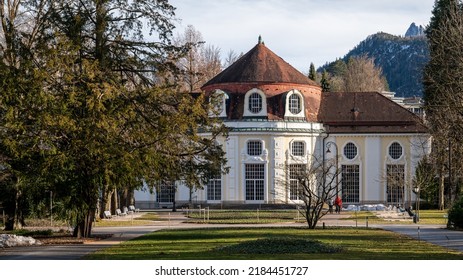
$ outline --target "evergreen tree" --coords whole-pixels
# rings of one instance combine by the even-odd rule
[[[200,188],[211,175],[226,171],[224,153],[215,140],[225,132],[224,126],[216,120],[209,118],[209,108],[202,96],[196,98],[178,91],[176,85],[167,83],[163,78],[179,74],[174,62],[187,53],[190,46],[175,46],[171,44],[174,9],[166,0],[150,1],[111,0],[53,1],[31,1],[26,5],[35,5],[37,14],[31,14],[38,27],[22,30],[12,27],[11,13],[2,9],[3,40],[0,50],[2,56],[1,75],[5,91],[0,100],[1,140],[0,187],[9,186],[12,204],[18,205],[18,198],[29,184],[51,191],[61,201],[78,237],[90,235],[98,201],[101,197],[103,206],[107,197],[117,189],[124,189],[126,193],[147,183],[151,185],[162,179],[177,180],[188,179],[190,185]],[[27,8],[18,1],[9,1],[19,14]],[[157,36],[158,41],[144,39],[146,27],[151,36]],[[30,63],[22,65],[23,60]]]
[[[311,62],[310,67],[308,78],[314,81],[316,81],[317,77],[317,75],[314,64],[312,63]]]
[[[331,88],[328,75],[329,75],[327,71],[325,69],[322,74],[321,81],[322,92],[329,92]]]
[[[462,167],[460,159],[463,154],[462,145],[457,145],[453,143],[461,143],[460,136],[463,132],[463,118],[461,114],[461,108],[459,104],[463,104],[463,79],[463,62],[461,58],[463,54],[463,19],[462,2],[455,0],[442,0],[436,1],[431,21],[426,33],[429,42],[430,52],[430,60],[424,71],[424,90],[425,109],[429,128],[433,137],[433,153],[440,180],[439,185],[439,208],[445,208],[444,193],[445,176],[449,178],[447,195],[447,202],[451,203],[460,192],[458,185],[462,179],[452,174],[460,174]]]

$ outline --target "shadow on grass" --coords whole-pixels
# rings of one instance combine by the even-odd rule
[[[350,228],[321,229],[311,230],[303,228],[229,228],[210,229],[166,230],[155,232],[90,255],[86,259],[145,259],[186,260],[212,259],[223,260],[227,259],[236,260],[256,259],[265,260],[292,259],[329,259],[348,260],[393,259],[398,260],[421,259],[463,259],[463,255],[459,252],[447,251],[441,247],[424,242],[419,242],[408,237],[382,230],[374,229]],[[329,248],[339,248],[339,250],[326,252],[322,250],[309,252],[301,248],[308,245],[311,241]],[[254,246],[260,247],[264,249],[257,252],[247,251],[243,252],[217,249],[231,247]],[[290,243],[293,247],[287,251],[282,250],[286,247],[280,243],[282,238],[296,240]],[[263,241],[265,239],[265,246],[260,246]]]

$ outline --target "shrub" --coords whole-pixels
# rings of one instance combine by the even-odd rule
[[[452,207],[449,211],[448,214],[448,226],[449,228],[462,229],[463,227],[463,196],[458,199],[460,200],[456,200]]]

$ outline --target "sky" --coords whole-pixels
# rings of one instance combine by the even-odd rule
[[[307,73],[312,61],[316,68],[342,57],[370,35],[380,32],[403,36],[412,22],[420,25],[427,26],[431,17],[434,0],[171,0],[170,2],[176,9],[177,27],[176,33],[182,33],[188,25],[193,25],[202,35],[205,42],[221,49],[223,59],[231,49],[238,54],[245,53],[257,44],[260,34],[266,46],[301,72]]]

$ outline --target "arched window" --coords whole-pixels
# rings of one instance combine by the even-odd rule
[[[265,94],[262,90],[257,88],[253,88],[246,93],[244,99],[244,108],[243,116],[246,117],[252,117],[250,118],[259,117],[267,117],[267,99]]]
[[[305,154],[305,142],[301,141],[294,141],[291,146],[291,152],[293,156],[304,156]]]
[[[253,113],[259,113],[262,109],[262,98],[260,94],[256,92],[253,92],[249,97],[249,111]]]
[[[301,102],[301,97],[298,95],[293,93],[289,98],[289,110],[292,114],[296,114],[295,115],[300,113],[302,109]]]
[[[398,159],[402,156],[403,152],[403,148],[402,147],[398,142],[393,142],[389,147],[389,156],[393,159],[397,160]]]
[[[355,144],[350,142],[351,143],[347,143],[344,147],[344,155],[346,158],[351,160],[355,158],[356,157],[358,152],[357,148]]]

